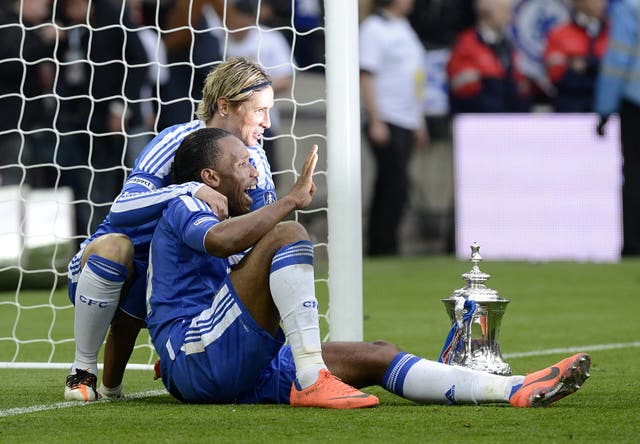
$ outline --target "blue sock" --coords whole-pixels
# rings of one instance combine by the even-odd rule
[[[303,240],[283,246],[279,249],[273,257],[270,272],[272,273],[287,266],[299,264],[307,264],[313,266],[313,262],[314,258],[313,253],[313,245],[311,241]]]
[[[93,272],[102,278],[112,282],[122,282],[128,277],[128,271],[125,266],[92,253],[87,260],[85,266],[89,267]]]
[[[389,365],[383,377],[382,385],[389,391],[400,396],[404,397],[403,389],[404,381],[408,372],[411,367],[421,360],[419,357],[405,352],[399,352],[394,358]]]

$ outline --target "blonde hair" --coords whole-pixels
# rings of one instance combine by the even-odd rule
[[[224,97],[234,106],[250,99],[254,92],[271,85],[271,78],[259,64],[242,57],[234,57],[222,63],[207,75],[202,92],[203,98],[199,103],[196,113],[197,117],[206,122],[212,118],[217,110],[217,100]]]

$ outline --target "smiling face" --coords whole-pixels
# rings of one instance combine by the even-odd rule
[[[249,99],[238,104],[233,104],[225,99],[219,99],[218,106],[222,119],[214,119],[212,125],[220,127],[230,132],[239,138],[248,146],[256,146],[263,135],[264,131],[271,126],[269,112],[273,106],[274,100],[274,96],[273,89],[269,86],[262,89],[254,91]]]
[[[221,155],[217,163],[216,170],[219,182],[215,189],[227,197],[230,215],[239,215],[248,213],[253,200],[248,194],[249,191],[256,188],[257,184],[258,172],[254,166],[250,163],[250,158],[249,153],[245,145],[237,138],[228,136],[221,139],[218,142],[221,148]]]

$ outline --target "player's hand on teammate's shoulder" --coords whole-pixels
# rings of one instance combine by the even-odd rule
[[[227,197],[207,185],[204,185],[198,189],[194,196],[208,204],[218,219],[219,220],[225,220],[228,216],[228,204]]]
[[[318,159],[318,146],[314,144],[305,162],[298,179],[287,196],[293,199],[296,204],[296,209],[302,209],[308,207],[311,203],[316,190],[315,184],[313,181],[313,176]]]

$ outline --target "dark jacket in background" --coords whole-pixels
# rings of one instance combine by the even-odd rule
[[[132,117],[141,115],[135,110],[140,105],[134,101],[140,99],[140,91],[145,79],[147,68],[135,68],[135,65],[143,65],[148,62],[145,51],[135,32],[128,31],[120,25],[122,24],[130,30],[133,26],[127,14],[121,14],[122,2],[105,0],[91,2],[92,8],[90,19],[91,33],[85,24],[71,24],[65,42],[60,46],[57,55],[61,62],[59,82],[56,86],[56,93],[61,97],[60,112],[56,128],[63,131],[88,129],[95,133],[103,133],[107,131],[107,123],[110,107],[124,106],[125,111]]]
[[[46,62],[44,58],[53,59],[53,45],[46,45],[40,35],[40,29],[23,29],[34,25],[26,22],[23,27],[19,22],[19,17],[10,9],[13,5],[4,3],[0,10],[0,116],[0,130],[16,129],[30,130],[39,125],[45,118],[46,107],[42,98],[36,100],[32,98],[42,95],[45,91],[39,72]]]

